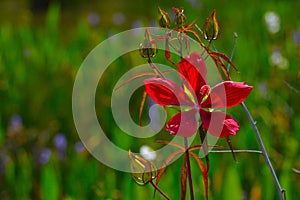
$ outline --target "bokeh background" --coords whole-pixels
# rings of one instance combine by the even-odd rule
[[[237,81],[244,81],[255,87],[246,103],[257,124],[275,170],[282,186],[286,191],[287,199],[298,199],[300,195],[300,149],[299,145],[300,137],[300,66],[300,1],[296,0],[211,1],[207,0],[146,1],[140,0],[133,1],[119,0],[110,1],[48,0],[0,0],[0,199],[152,199],[153,188],[149,185],[141,187],[134,183],[129,174],[113,170],[101,164],[86,151],[77,134],[72,117],[71,99],[73,83],[77,72],[83,60],[93,48],[108,37],[124,30],[144,26],[157,26],[157,6],[170,12],[172,7],[184,7],[189,22],[196,18],[197,24],[201,26],[212,10],[216,8],[222,36],[214,43],[220,52],[230,55],[233,44],[233,34],[238,33],[237,46],[233,60],[241,73],[232,72],[232,78]],[[211,168],[209,173],[210,185],[210,199],[279,199],[273,180],[262,155],[253,153],[238,153],[236,163],[230,154],[210,154]],[[100,91],[97,100],[99,120],[112,141],[123,148],[138,151],[142,144],[127,136],[116,127],[109,111],[110,94],[115,83],[122,74],[139,62],[145,62],[137,54],[119,59],[115,62],[103,82],[108,91]],[[259,149],[255,134],[242,108],[238,106],[227,111],[239,121],[241,129],[236,137],[232,137],[232,142],[235,149]],[[180,191],[180,172],[182,158],[169,167],[161,180],[160,187],[173,199],[179,199]],[[196,163],[192,163],[196,197],[202,200],[204,191],[201,174],[197,168]],[[133,116],[136,120],[141,91],[136,92],[136,101],[132,101]],[[154,145],[149,139],[148,146]],[[158,194],[155,199],[163,199]],[[224,141],[219,144],[226,146]],[[168,134],[164,130],[162,135]]]

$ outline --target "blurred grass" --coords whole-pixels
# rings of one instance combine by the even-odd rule
[[[229,55],[233,44],[233,32],[237,32],[238,38],[234,61],[241,73],[232,72],[232,79],[245,82],[255,87],[246,102],[260,130],[267,149],[282,186],[287,192],[287,199],[296,199],[300,197],[299,175],[292,171],[292,168],[300,169],[299,146],[300,134],[299,95],[289,88],[284,81],[299,90],[300,72],[300,47],[294,42],[293,33],[300,29],[299,0],[283,1],[253,1],[249,2],[233,1],[195,1],[195,6],[188,1],[169,1],[151,3],[140,1],[129,3],[120,0],[116,3],[100,1],[96,4],[80,4],[61,7],[56,4],[51,4],[46,13],[30,14],[29,10],[21,11],[19,16],[9,13],[12,20],[1,20],[0,35],[0,188],[1,199],[150,199],[153,190],[150,186],[140,187],[135,184],[128,174],[117,172],[104,166],[84,151],[75,150],[76,145],[79,140],[73,123],[71,105],[71,93],[76,72],[88,52],[109,35],[130,28],[135,20],[139,19],[143,24],[148,25],[155,19],[158,5],[168,11],[173,6],[183,6],[189,21],[198,17],[197,23],[201,25],[212,10],[216,8],[221,30],[221,38],[215,43],[218,50]],[[238,154],[238,163],[234,162],[230,154],[212,154],[211,158],[210,183],[210,199],[248,199],[278,199],[275,186],[262,156],[255,154]],[[103,106],[99,112],[99,118],[108,134],[114,142],[122,147],[139,149],[140,141],[133,147],[134,140],[123,133],[114,125],[109,109],[109,94],[118,78],[124,72],[143,60],[128,56],[115,61],[102,83],[109,89],[103,93],[99,92],[98,103]],[[258,145],[251,126],[241,108],[237,107],[227,111],[239,121],[241,129],[237,136],[231,139],[235,149],[258,149]],[[179,177],[182,160],[178,160],[168,169],[161,182],[161,187],[173,199],[178,199],[180,192]],[[281,28],[277,34],[269,34],[264,21],[264,14],[268,11],[274,11],[280,16]],[[53,143],[54,136],[60,132],[66,135],[68,143],[65,160],[59,159],[57,149]],[[270,63],[270,57],[274,49],[279,49],[288,62],[288,68],[283,69]],[[203,197],[202,177],[195,163],[192,163],[197,198]],[[111,15],[116,12],[122,12],[127,20],[121,27],[111,23]],[[97,12],[100,17],[100,24],[96,26],[89,25],[87,19],[89,12]],[[16,114],[22,116],[23,124],[15,129],[10,123],[10,118]],[[44,148],[51,149],[51,154],[46,163],[40,163],[40,157]],[[223,140],[220,144],[226,146]],[[163,199],[157,194],[157,199]]]

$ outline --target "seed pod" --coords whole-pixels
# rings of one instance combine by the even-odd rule
[[[173,11],[174,11],[176,15],[175,16],[175,23],[178,28],[181,28],[185,26],[186,22],[186,17],[183,12],[184,12],[183,8],[177,8],[173,7]]]
[[[155,43],[151,44],[152,39],[150,33],[148,29],[146,29],[144,37],[144,41],[140,44],[140,48],[139,51],[140,55],[144,58],[151,58],[156,56],[157,52],[156,44]]]
[[[164,11],[159,7],[158,8],[159,12],[159,16],[158,20],[159,18],[159,23],[160,27],[165,28],[170,28],[170,23],[171,25],[170,21],[170,17],[169,19],[168,13],[167,13]]]
[[[137,155],[136,155],[129,150],[128,154],[129,154],[130,163],[131,171],[131,175],[135,182],[140,185],[145,185],[149,183],[151,181],[156,178],[157,174],[157,171],[153,164],[149,161]]]
[[[206,21],[204,25],[204,38],[207,40],[216,40],[219,36],[220,32],[220,28],[218,24],[218,22],[216,18],[216,10],[213,10],[213,11],[210,16]]]

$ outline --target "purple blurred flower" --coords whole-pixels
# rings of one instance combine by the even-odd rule
[[[67,140],[64,134],[60,133],[56,135],[53,140],[55,148],[56,148],[56,151],[59,159],[62,160],[65,158],[66,149],[67,147]]]
[[[248,199],[247,195],[248,196],[246,191],[243,191],[242,196],[242,200],[247,200]]]
[[[8,156],[4,154],[2,156],[0,153],[0,177],[5,173],[6,167],[6,163],[8,162],[9,158]]]
[[[125,23],[126,19],[124,15],[125,14],[123,14],[119,12],[117,13],[116,13],[112,16],[112,20],[115,25],[123,25],[121,24]]]
[[[22,119],[20,115],[14,115],[10,118],[9,127],[10,127],[14,129],[20,129],[18,128],[22,127],[23,123]]]
[[[156,20],[151,20],[150,23],[150,27],[155,27],[159,25],[157,23]]]
[[[201,2],[198,0],[188,0],[188,1],[194,8],[198,8],[202,6]]]
[[[300,30],[297,30],[293,32],[293,37],[295,45],[298,46],[300,45]]]
[[[41,164],[45,164],[49,161],[51,154],[51,150],[48,148],[43,148],[40,153],[39,158],[39,163]]]
[[[94,12],[90,12],[92,13],[89,13],[88,18],[88,22],[91,26],[95,26],[99,24],[100,20],[100,18],[98,14],[99,13]]]
[[[23,51],[23,53],[24,57],[28,58],[29,57],[33,54],[32,53],[30,49],[29,48],[25,48]]]
[[[132,29],[134,29],[134,34],[138,35],[143,31],[141,29],[137,29],[143,27],[143,23],[139,20],[135,20],[132,24]]]
[[[83,152],[85,148],[82,142],[80,141],[78,141],[75,145],[75,150],[78,154],[79,153]]]
[[[56,149],[65,150],[67,146],[67,140],[64,134],[60,133],[55,136],[53,141],[56,148]]]

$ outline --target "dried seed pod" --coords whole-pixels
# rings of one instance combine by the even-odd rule
[[[137,155],[136,155],[129,150],[128,154],[129,154],[130,163],[131,171],[131,175],[135,182],[140,185],[145,185],[149,183],[151,181],[156,178],[157,175],[157,171],[153,164],[149,161]]]

